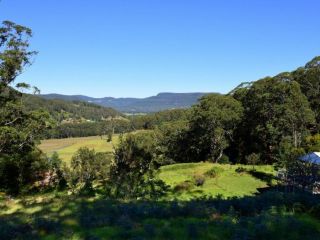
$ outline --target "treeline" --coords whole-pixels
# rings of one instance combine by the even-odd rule
[[[274,77],[268,77],[239,87],[227,95],[213,94],[202,97],[197,104],[183,114],[176,114],[171,121],[157,121],[155,117],[145,116],[137,118],[138,125],[149,129],[149,123],[155,130],[158,153],[164,163],[177,162],[191,162],[208,160],[215,162],[225,162],[258,164],[262,163],[269,164],[285,162],[294,153],[301,154],[320,145],[315,136],[320,130],[320,57],[316,57],[305,66],[292,72],[282,73]]]
[[[189,113],[189,109],[173,109],[171,110],[166,110],[154,113],[143,115],[138,115],[130,116],[128,117],[131,122],[132,126],[132,128],[137,130],[140,129],[150,130],[155,128],[155,127],[167,122],[173,122],[178,120],[182,121],[187,120],[187,117]]]
[[[77,137],[98,136],[107,135],[111,132],[113,134],[119,134],[129,132],[133,130],[130,121],[126,119],[111,119],[109,120],[94,122],[70,123],[60,124],[50,129],[48,129],[43,133],[42,138],[46,139],[55,138],[64,138]]]
[[[138,115],[125,117],[119,116],[111,116],[107,119],[92,121],[94,120],[89,121],[82,118],[81,119],[77,118],[75,119],[69,113],[69,118],[64,118],[73,120],[59,122],[54,116],[55,120],[51,127],[44,132],[42,136],[43,139],[58,138],[81,137],[104,135],[111,131],[116,134],[126,133],[137,130],[149,130],[154,129],[159,126],[167,122],[182,121],[186,121],[189,110],[187,109],[177,109],[173,110],[167,110],[159,112],[146,115]],[[99,113],[95,113],[95,115],[88,114],[89,119],[93,119],[94,117],[99,118]],[[61,114],[54,110],[53,113],[55,115],[61,116]],[[81,102],[81,104],[87,104],[82,102]],[[63,103],[65,101],[60,101]]]
[[[50,114],[52,120],[51,125],[42,135],[42,138],[57,138],[80,137],[103,135],[106,134],[106,129],[112,128],[112,133],[124,133],[144,129],[150,130],[166,122],[172,122],[178,120],[186,120],[189,110],[187,109],[179,109],[167,110],[155,113],[143,115],[125,116],[113,109],[81,101],[68,101],[56,99],[50,100],[44,99],[34,95],[24,94],[21,101],[26,111],[30,111],[42,109]]]

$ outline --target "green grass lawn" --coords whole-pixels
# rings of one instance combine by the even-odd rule
[[[97,152],[112,152],[114,147],[118,143],[119,135],[114,135],[112,141],[113,142],[107,142],[105,138],[101,138],[100,136],[73,138],[55,139],[43,140],[39,146],[39,148],[47,154],[50,155],[55,151],[59,154],[60,158],[68,163],[71,159],[74,153],[81,147],[87,147],[93,149]]]
[[[161,168],[159,174],[159,178],[166,182],[172,188],[172,192],[165,198],[172,199],[176,198],[182,200],[188,200],[197,197],[209,196],[213,197],[220,195],[223,197],[238,197],[252,195],[256,193],[258,188],[264,188],[276,181],[272,179],[276,170],[271,166],[256,166],[253,171],[253,166],[235,165],[231,165],[227,164],[223,165],[204,162],[206,163],[190,163],[169,165]],[[200,186],[194,185],[195,179],[200,176],[204,178],[204,183]],[[213,177],[206,174],[212,167],[217,174]],[[235,171],[240,167],[241,167],[247,170],[239,173]]]

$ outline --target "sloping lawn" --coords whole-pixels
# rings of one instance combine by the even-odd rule
[[[161,167],[159,174],[159,178],[166,182],[173,189],[167,198],[172,199],[176,198],[183,200],[188,200],[195,197],[211,196],[213,197],[220,195],[223,197],[238,197],[250,195],[257,193],[257,189],[266,187],[276,181],[273,178],[275,171],[272,166],[255,166],[233,165],[226,164],[226,165],[207,163],[193,163],[177,164]],[[205,180],[202,185],[197,186],[196,182],[199,177]]]

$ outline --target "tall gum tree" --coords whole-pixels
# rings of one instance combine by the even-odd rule
[[[21,74],[24,68],[32,63],[32,59],[36,52],[29,50],[29,40],[32,35],[31,29],[14,23],[9,21],[4,21],[0,27],[0,189],[7,190],[17,193],[22,186],[32,181],[37,175],[37,168],[41,166],[40,162],[40,155],[33,153],[36,149],[35,145],[40,133],[48,126],[48,113],[40,111],[26,111],[21,100],[22,94],[13,88],[12,85],[19,74]],[[30,85],[24,83],[20,83],[16,86],[25,88]]]
[[[194,149],[197,149],[199,158],[209,158],[214,162],[218,162],[222,156],[224,151],[229,145],[232,140],[233,132],[235,130],[242,118],[243,110],[241,103],[232,97],[218,94],[211,94],[201,98],[198,104],[193,107],[190,122],[190,136],[195,139],[194,144],[195,144]]]

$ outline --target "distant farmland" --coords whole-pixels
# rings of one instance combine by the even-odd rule
[[[81,147],[87,147],[93,149],[97,152],[113,152],[114,145],[118,143],[119,135],[113,135],[113,142],[106,142],[106,138],[98,136],[89,137],[73,138],[55,139],[43,140],[39,146],[40,149],[47,154],[50,155],[54,152],[57,152],[62,160],[69,162],[71,159],[73,154]]]

